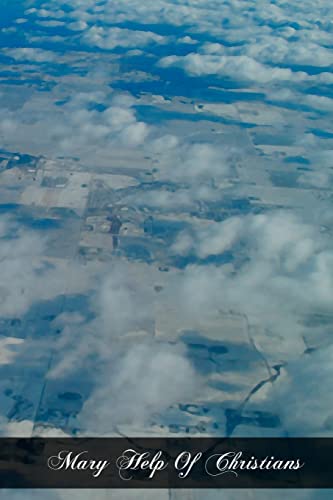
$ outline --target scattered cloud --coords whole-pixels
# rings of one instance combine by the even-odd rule
[[[118,47],[129,48],[134,48],[143,47],[152,43],[166,43],[165,38],[152,32],[147,31],[131,30],[115,27],[91,26],[85,33],[83,40],[90,45],[98,47],[102,49],[112,50]]]
[[[299,72],[293,73],[289,68],[281,68],[265,65],[246,55],[232,56],[209,55],[197,53],[192,53],[185,56],[168,56],[159,60],[159,65],[164,68],[173,67],[181,67],[189,74],[193,76],[214,75],[225,76],[235,80],[257,82],[260,84],[269,84],[275,81],[301,81],[307,78],[307,74],[303,72]]]
[[[23,61],[33,63],[48,63],[56,60],[57,56],[54,52],[36,48],[24,47],[26,48],[20,48],[6,49],[5,54],[13,58],[18,61]]]
[[[180,235],[174,246],[173,250],[185,255],[195,253],[201,258],[231,252],[235,259],[232,265],[227,264],[218,268],[214,265],[196,266],[192,265],[187,267],[182,278],[176,278],[174,286],[178,288],[177,301],[182,304],[186,304],[185,315],[191,311],[208,317],[215,310],[232,310],[246,313],[255,324],[260,317],[260,324],[269,329],[272,333],[292,342],[305,328],[300,319],[314,311],[329,312],[331,299],[333,292],[333,275],[331,271],[333,259],[329,237],[313,224],[302,220],[292,213],[283,211],[274,213],[230,218],[220,223],[212,222],[205,227],[192,233],[186,232]],[[176,292],[171,286],[171,296]]]
[[[23,316],[34,303],[53,298],[64,293],[70,283],[73,290],[82,286],[86,279],[79,266],[75,265],[70,266],[64,265],[60,262],[55,262],[45,256],[47,239],[36,232],[25,228],[14,219],[3,217],[0,222],[0,237],[1,241],[0,260],[1,275],[2,277],[0,289],[0,316],[12,318]]]
[[[193,399],[198,390],[198,376],[189,361],[179,348],[170,346],[165,343],[151,341],[128,347],[119,356],[103,375],[98,387],[90,399],[86,402],[80,415],[80,421],[88,431],[99,434],[110,433],[119,425],[149,426],[153,418],[157,417],[172,405]]]

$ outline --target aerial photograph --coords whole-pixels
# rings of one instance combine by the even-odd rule
[[[21,0],[0,0],[0,438],[155,438],[333,438],[333,5],[327,0]],[[320,500],[333,498],[333,489],[140,489],[0,489],[0,500],[243,500]]]

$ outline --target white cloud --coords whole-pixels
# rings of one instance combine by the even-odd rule
[[[214,179],[224,179],[231,175],[231,169],[232,159],[241,153],[232,147],[223,147],[206,142],[200,143],[183,141],[179,141],[175,136],[166,135],[153,140],[149,144],[149,150],[155,154],[158,160],[159,178],[170,180],[170,171],[172,171],[172,180],[176,182],[179,181],[185,181],[199,186],[201,181]]]
[[[299,183],[307,186],[311,186],[315,188],[321,189],[325,189],[329,187],[331,185],[332,177],[329,172],[321,171],[314,171],[312,172],[306,172],[301,175],[298,179]]]
[[[166,42],[165,38],[152,32],[146,31],[137,31],[119,28],[117,27],[108,28],[100,26],[93,26],[85,32],[83,39],[86,42],[90,45],[99,47],[99,48],[111,50],[118,47],[131,48],[143,47],[152,43],[164,43]]]
[[[188,44],[190,45],[194,45],[198,43],[198,41],[194,39],[187,35],[187,36],[182,37],[178,39],[178,43]]]
[[[97,317],[87,325],[71,323],[64,329],[56,347],[59,362],[55,363],[48,377],[64,379],[84,363],[89,366],[89,360],[94,358],[94,380],[97,386],[85,404],[79,416],[79,425],[89,432],[96,434],[111,433],[117,425],[135,424],[145,426],[150,424],[152,418],[174,404],[192,398],[198,388],[199,380],[180,344],[173,346],[154,338],[154,322],[153,295],[147,283],[137,282],[133,277],[131,269],[127,266],[118,264],[100,284],[97,282],[98,289],[92,305]]]
[[[227,47],[218,43],[205,43],[202,47],[203,54],[211,54],[223,56],[235,56],[246,55],[254,59],[259,62],[266,64],[305,65],[323,67],[330,66],[333,62],[333,57],[330,50],[320,44],[309,41],[307,37],[301,38],[295,36],[295,32],[282,32],[277,37],[273,30],[269,35],[264,33],[258,35],[255,40],[252,40],[244,46],[237,47]]]
[[[194,394],[198,391],[198,379],[190,363],[178,348],[153,342],[146,342],[126,348],[125,352],[119,354],[116,361],[103,375],[104,380],[99,382],[99,386],[84,406],[79,419],[90,432],[101,434],[111,432],[116,425],[136,424],[135,426],[149,426],[151,419],[164,411],[171,405],[193,399]]]
[[[188,233],[184,233],[180,234],[178,239],[173,246],[172,250],[186,255],[189,251],[194,250],[201,259],[213,255],[218,255],[230,249],[234,244],[239,236],[240,231],[244,230],[242,218],[231,218],[220,224],[212,222],[206,227],[200,230],[195,235],[195,244]]]
[[[97,317],[88,324],[73,321],[67,322],[57,345],[57,350],[61,354],[58,361],[53,367],[49,375],[50,378],[65,377],[71,372],[76,370],[78,360],[88,359],[91,355],[95,355],[102,363],[109,362],[113,357],[116,343],[131,335],[137,336],[138,331],[151,338],[152,334],[153,314],[150,305],[153,299],[151,290],[147,283],[138,283],[130,274],[135,272],[130,265],[126,266],[120,262],[109,267],[106,275],[98,274],[96,279],[90,281],[90,286],[95,292],[91,298],[91,306]],[[57,322],[63,323],[63,318],[57,318]]]
[[[320,232],[319,227],[303,221],[291,213],[282,211],[275,213],[231,218],[221,223],[213,223],[193,234],[186,232],[176,243],[175,249],[179,249],[184,253],[196,253],[200,258],[229,250],[237,257],[234,266],[191,266],[187,267],[182,278],[177,277],[170,289],[170,298],[175,294],[175,301],[182,304],[183,314],[198,314],[208,318],[212,311],[230,309],[246,314],[255,324],[258,319],[261,326],[291,343],[304,329],[299,319],[315,311],[329,312],[331,308],[331,298],[333,294],[333,275],[332,271],[333,257],[328,236]]]
[[[303,72],[293,72],[287,68],[281,68],[265,65],[246,55],[232,56],[209,55],[196,53],[192,53],[185,56],[167,56],[159,61],[160,67],[181,67],[189,74],[193,76],[213,75],[226,76],[236,80],[247,80],[257,82],[261,84],[267,84],[273,81],[301,81],[308,78],[307,74]]]
[[[12,111],[5,109],[0,109],[0,130],[3,134],[3,138],[15,151],[15,145],[19,140],[21,144],[29,143],[29,137],[40,137],[39,152],[47,152],[48,156],[58,156],[59,152],[86,158],[88,153],[96,159],[96,147],[102,150],[113,149],[117,145],[124,148],[135,148],[143,145],[150,131],[149,125],[137,120],[135,111],[133,107],[134,100],[116,95],[108,100],[105,111],[98,111],[93,107],[96,102],[105,102],[106,98],[104,92],[93,91],[76,93],[62,106],[55,106],[47,95],[40,96],[35,94],[21,109]],[[15,129],[15,137],[12,135]]]
[[[0,222],[0,233],[1,237],[0,254],[1,281],[0,292],[0,315],[6,317],[15,317],[24,315],[33,303],[52,298],[64,292],[69,281],[72,287],[81,286],[85,279],[81,269],[75,264],[69,267],[51,263],[44,257],[47,240],[34,232],[23,228],[15,221],[4,217]]]
[[[14,48],[5,50],[6,55],[8,55],[18,61],[42,63],[52,62],[56,60],[57,57],[55,53],[51,51],[45,50],[38,48],[30,48],[26,47],[24,48]]]

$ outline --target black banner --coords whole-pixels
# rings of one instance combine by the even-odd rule
[[[2,438],[0,442],[0,488],[204,488],[333,488],[332,458],[333,450],[333,439],[323,438],[213,438],[49,438],[45,439],[39,438],[24,439]]]

